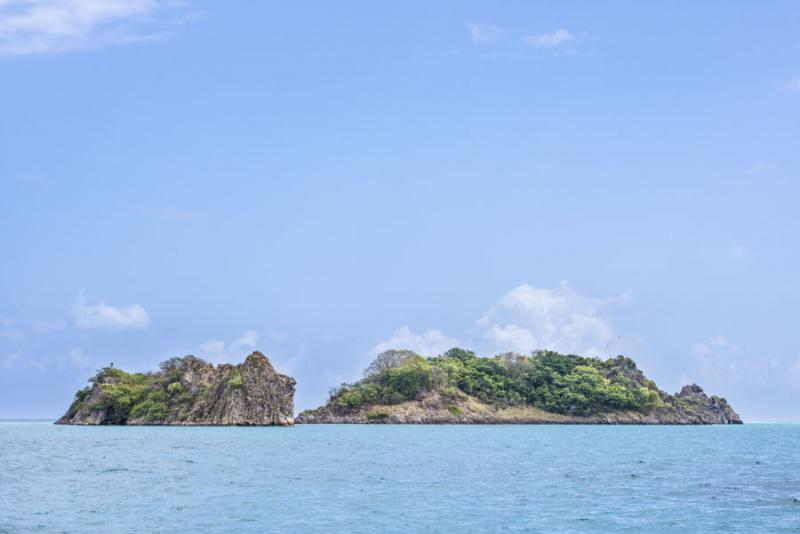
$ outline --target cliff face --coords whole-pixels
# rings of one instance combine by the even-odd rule
[[[159,372],[147,374],[131,374],[112,368],[103,369],[92,380],[92,386],[78,392],[75,400],[66,414],[58,420],[56,424],[95,425],[113,424],[144,425],[293,425],[295,382],[293,378],[277,373],[264,355],[255,351],[240,365],[222,364],[216,367],[195,357],[175,358],[163,363]]]
[[[479,358],[474,353],[460,349],[453,349],[440,356],[426,359],[408,351],[389,351],[379,356],[366,372],[364,379],[354,384],[344,384],[333,392],[327,404],[317,409],[305,411],[296,419],[296,423],[405,423],[428,424],[476,423],[491,424],[511,423],[612,424],[739,424],[741,420],[724,398],[706,395],[698,385],[685,386],[678,394],[670,395],[661,390],[639,370],[633,360],[624,357],[602,360],[544,351],[529,356],[505,354],[490,358]]]

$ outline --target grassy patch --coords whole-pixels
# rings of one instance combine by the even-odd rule
[[[228,386],[235,388],[241,388],[243,384],[241,375],[238,368],[231,373],[231,376],[228,381]]]
[[[449,404],[447,408],[450,414],[455,415],[462,415],[463,411],[461,407],[457,405],[453,404]]]

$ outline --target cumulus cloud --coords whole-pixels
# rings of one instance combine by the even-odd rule
[[[182,2],[170,0],[0,0],[0,55],[22,55],[60,52],[159,39],[168,35],[168,28],[176,23],[177,19],[167,14],[182,8]]]
[[[89,304],[86,300],[85,291],[81,290],[72,311],[72,319],[77,327],[87,329],[107,328],[112,329],[144,329],[149,325],[150,319],[145,309],[141,305],[119,306],[112,306],[102,302],[95,304]]]
[[[546,33],[535,35],[529,35],[522,38],[523,42],[528,45],[546,48],[554,48],[576,40],[576,37],[571,33],[564,29],[559,29],[551,33]]]
[[[232,342],[228,343],[218,339],[213,339],[201,344],[199,348],[201,356],[215,363],[225,363],[239,360],[246,355],[245,352],[251,351],[256,347],[258,340],[258,333],[253,330],[248,330]]]
[[[393,335],[388,339],[376,345],[372,351],[375,355],[390,349],[406,349],[411,350],[425,356],[433,356],[438,355],[458,345],[456,340],[447,336],[441,331],[434,329],[429,329],[420,334],[416,334],[407,326],[402,326],[394,331]]]
[[[467,28],[473,41],[479,42],[480,41],[495,40],[500,39],[506,35],[509,32],[505,29],[492,24],[482,23],[469,23]]]
[[[554,289],[533,287],[527,284],[516,287],[503,296],[483,314],[477,322],[465,346],[487,355],[511,351],[525,353],[541,349],[548,349],[590,356],[613,356],[621,351],[623,342],[606,316],[609,308],[613,303],[628,300],[628,296],[606,299],[593,299],[578,293],[565,281]],[[414,333],[407,325],[396,330],[390,338],[374,347],[372,352],[377,353],[390,349],[409,349],[424,355],[436,355],[458,345],[458,341],[438,330],[430,329],[421,334]]]
[[[512,351],[524,353],[540,349],[547,349],[590,356],[609,356],[619,351],[618,336],[609,320],[602,316],[608,305],[618,299],[593,299],[578,293],[565,281],[554,289],[533,287],[527,284],[516,287],[498,300],[476,323],[483,345],[487,350],[498,352]]]

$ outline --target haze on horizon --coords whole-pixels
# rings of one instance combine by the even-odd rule
[[[547,349],[603,357],[626,354],[671,394],[692,381],[727,399],[745,420],[800,420],[800,352],[796,339],[800,292],[800,218],[797,214],[800,124],[800,7],[795,2],[699,4],[466,2],[347,3],[305,5],[152,0],[70,0],[36,2],[0,0],[0,194],[0,418],[58,417],[97,368],[110,364],[132,371],[152,370],[162,359],[191,353],[217,363],[240,361],[254,349],[266,353],[277,369],[298,379],[297,410],[321,405],[330,387],[357,379],[376,352],[405,347],[432,356],[457,345],[486,355]]]

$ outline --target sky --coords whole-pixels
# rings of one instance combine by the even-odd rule
[[[153,370],[166,358],[192,353],[216,363],[240,361],[254,349],[267,353],[276,368],[297,378],[296,409],[321,405],[333,385],[356,380],[376,352],[405,347],[432,356],[458,344],[484,355],[550,349],[601,357],[627,354],[668,393],[695,381],[710,393],[726,397],[745,420],[800,420],[800,349],[798,343],[800,248],[800,6],[795,2],[434,2],[207,2],[196,0],[0,0],[0,418],[56,418],[96,370],[110,363],[131,371]]]

